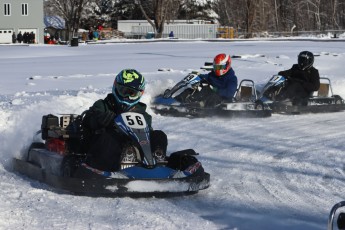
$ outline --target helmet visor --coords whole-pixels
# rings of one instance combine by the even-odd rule
[[[309,57],[306,55],[302,55],[298,56],[298,63],[300,64],[304,64],[308,61]]]
[[[227,64],[214,64],[213,67],[214,70],[225,70],[227,68]]]
[[[301,52],[298,56],[298,63],[301,67],[305,67],[310,66],[312,65],[314,60],[313,55],[312,53],[305,51],[306,52]]]
[[[136,100],[140,98],[143,94],[143,90],[137,90],[133,88],[129,87],[119,84],[118,85],[117,83],[116,88],[120,96],[124,98],[129,98],[131,100]]]

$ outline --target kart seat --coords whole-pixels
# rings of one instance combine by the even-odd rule
[[[320,83],[320,87],[317,93],[318,97],[328,97],[329,93],[329,84],[327,83]]]
[[[240,89],[239,100],[242,101],[250,101],[250,100],[252,96],[253,88],[250,86],[241,86]]]

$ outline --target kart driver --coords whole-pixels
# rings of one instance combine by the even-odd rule
[[[215,56],[213,63],[213,67],[212,71],[206,74],[200,74],[199,77],[202,78],[201,82],[203,86],[200,91],[195,91],[191,96],[189,91],[187,96],[183,92],[179,98],[184,102],[202,102],[205,107],[213,107],[219,104],[224,101],[227,102],[232,102],[235,93],[237,89],[237,78],[233,69],[231,66],[231,56],[223,53]]]
[[[298,64],[294,64],[289,70],[281,71],[277,74],[284,76],[287,80],[287,85],[277,97],[278,100],[283,100],[290,99],[294,105],[302,104],[300,105],[306,105],[308,99],[314,91],[319,90],[320,84],[320,80],[319,73],[317,69],[313,67],[314,60],[314,56],[312,52],[306,51],[301,51],[298,56]]]
[[[90,168],[107,171],[116,171],[120,169],[121,155],[128,150],[135,151],[133,146],[128,146],[128,137],[124,135],[115,128],[114,124],[114,120],[117,115],[126,112],[135,112],[143,114],[151,131],[150,133],[151,141],[151,148],[157,161],[164,160],[167,148],[167,136],[162,130],[152,130],[151,125],[152,117],[146,111],[146,104],[139,102],[145,88],[145,80],[141,73],[133,69],[123,69],[115,78],[112,89],[112,93],[108,94],[105,99],[100,99],[93,104],[87,112],[83,120],[83,129],[84,129],[87,157],[85,162],[88,168]]]

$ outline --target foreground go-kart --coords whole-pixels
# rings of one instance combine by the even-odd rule
[[[260,94],[260,98],[258,101],[272,109],[272,113],[282,113],[291,114],[310,113],[333,112],[341,111],[345,110],[345,104],[343,99],[338,95],[334,95],[333,92],[330,79],[328,78],[320,78],[320,86],[319,90],[314,92],[311,96],[301,103],[295,104],[290,101],[283,101],[275,100],[275,98],[288,83],[288,80],[284,76],[278,75],[274,75],[263,88]]]
[[[14,159],[14,169],[19,172],[31,178],[42,182],[62,190],[85,195],[148,196],[192,194],[209,187],[210,175],[204,171],[203,167],[196,157],[197,153],[191,149],[175,152],[164,158],[158,158],[152,153],[150,145],[150,131],[142,114],[129,112],[118,115],[115,119],[115,127],[127,136],[129,148],[122,152],[121,170],[113,172],[102,171],[90,167],[84,163],[86,155],[82,145],[83,134],[81,125],[83,115],[63,115],[59,117],[51,114],[43,116],[41,129],[38,133],[42,135],[43,142],[33,142],[30,147],[24,159]],[[95,176],[83,178],[80,172],[86,170]]]
[[[258,99],[254,82],[246,79],[241,81],[239,85],[232,101],[224,101],[219,104],[212,106],[207,106],[207,101],[190,101],[180,100],[182,94],[186,98],[193,95],[196,91],[200,91],[204,87],[209,87],[208,83],[199,77],[197,72],[193,72],[184,77],[183,79],[170,89],[166,89],[164,93],[155,97],[151,103],[151,108],[157,113],[162,115],[173,116],[205,117],[209,116],[234,117],[250,118],[255,117],[267,117],[271,116],[271,110],[257,99]]]

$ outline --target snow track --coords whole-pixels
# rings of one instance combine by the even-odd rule
[[[264,82],[273,74],[293,64],[301,47],[320,53],[315,62],[323,76],[332,78],[334,92],[345,98],[345,81],[343,77],[343,60],[345,51],[342,43],[300,42],[249,42],[245,44],[236,42],[219,43],[191,42],[186,43],[122,44],[95,46],[81,46],[75,49],[66,47],[0,47],[0,71],[5,70],[0,79],[0,138],[0,229],[103,229],[186,229],[215,230],[222,229],[245,230],[249,229],[316,230],[326,229],[329,211],[334,204],[344,199],[343,189],[345,185],[344,139],[345,131],[344,112],[323,114],[289,115],[274,115],[268,118],[251,119],[199,118],[194,119],[165,117],[153,114],[153,128],[165,131],[169,139],[168,153],[192,147],[200,154],[198,158],[211,176],[211,187],[192,196],[165,199],[153,198],[140,199],[124,198],[93,198],[63,193],[13,172],[11,166],[12,158],[21,156],[32,140],[32,135],[40,128],[42,114],[80,113],[111,91],[111,84],[116,72],[129,64],[136,63],[134,67],[143,72],[147,80],[147,87],[142,101],[149,104],[150,99],[167,87],[180,80],[190,70],[202,66],[204,61],[210,61],[215,53],[227,50],[233,54],[245,56],[244,60],[233,59],[233,65],[239,79],[251,79],[259,84]],[[165,72],[157,71],[161,66],[172,70]],[[22,58],[22,48],[26,48],[26,58]],[[56,65],[43,66],[48,60]],[[325,54],[337,52],[337,56]]]

